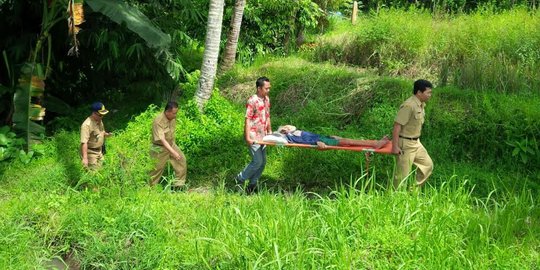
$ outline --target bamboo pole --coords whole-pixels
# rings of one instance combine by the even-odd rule
[[[359,2],[355,1],[353,3],[353,8],[351,21],[353,25],[356,24],[358,9],[358,3]]]

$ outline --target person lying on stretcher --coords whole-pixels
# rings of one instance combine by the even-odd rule
[[[286,136],[287,140],[292,143],[307,144],[316,145],[320,148],[324,149],[328,146],[368,146],[377,149],[381,148],[389,142],[388,136],[385,136],[381,139],[377,141],[358,140],[356,139],[343,138],[336,136],[326,136],[313,133],[307,131],[299,130],[293,125],[285,125],[278,128],[278,132]]]

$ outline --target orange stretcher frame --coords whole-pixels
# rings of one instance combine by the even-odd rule
[[[392,153],[392,142],[390,141],[384,146],[378,149],[374,149],[373,147],[369,146],[328,146],[325,148],[320,148],[316,145],[305,144],[287,143],[288,144],[281,143],[267,142],[261,141],[257,141],[256,144],[284,147],[292,147],[307,148],[316,149],[321,151],[332,150],[343,150],[361,152],[365,152],[366,164],[366,168],[367,176],[369,173],[369,164],[370,158],[373,153],[387,154],[396,155]],[[371,142],[376,142],[376,140],[367,140]]]

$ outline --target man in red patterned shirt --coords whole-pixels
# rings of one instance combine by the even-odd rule
[[[255,143],[261,141],[266,134],[271,134],[272,132],[270,117],[270,101],[268,95],[271,87],[270,80],[266,77],[259,77],[256,82],[257,93],[249,98],[246,104],[246,111],[244,132],[245,140],[247,144],[252,161],[236,176],[237,185],[243,188],[245,181],[249,179],[249,183],[245,191],[248,195],[257,191],[257,182],[262,174],[266,164],[266,146]]]

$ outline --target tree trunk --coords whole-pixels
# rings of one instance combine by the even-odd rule
[[[221,72],[227,71],[234,65],[235,61],[238,42],[244,10],[246,4],[246,0],[236,0],[233,15],[231,22],[231,26],[230,31],[228,35],[223,58],[221,66]]]
[[[222,24],[224,5],[224,0],[211,0],[210,3],[209,13],[207,27],[207,33],[205,43],[205,48],[203,56],[203,61],[201,69],[201,74],[199,79],[198,88],[195,97],[197,105],[200,111],[204,110],[204,106],[211,96],[217,69]]]

